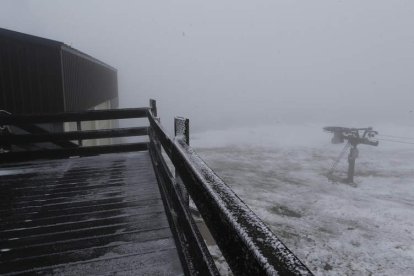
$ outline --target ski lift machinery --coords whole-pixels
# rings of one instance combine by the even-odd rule
[[[343,156],[348,148],[350,149],[348,156],[348,170],[347,177],[345,180],[346,183],[354,183],[355,161],[359,154],[358,148],[356,147],[360,144],[363,144],[373,146],[378,146],[379,142],[373,138],[379,133],[371,128],[373,127],[363,128],[355,128],[335,127],[329,126],[322,129],[327,132],[334,134],[331,140],[332,144],[341,144],[347,141],[347,143],[341,153],[332,165],[327,177],[331,177],[333,173],[340,160]]]

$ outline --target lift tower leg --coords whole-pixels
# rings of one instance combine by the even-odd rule
[[[356,145],[353,145],[350,150],[350,152],[348,156],[348,165],[349,163],[348,170],[348,175],[346,181],[348,183],[353,183],[354,181],[355,163],[356,159],[358,156],[358,150]]]

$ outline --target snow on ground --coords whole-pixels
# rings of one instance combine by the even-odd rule
[[[259,127],[194,134],[191,143],[198,153],[271,228],[300,259],[317,275],[414,275],[414,144],[400,144],[382,141],[378,147],[359,145],[360,154],[356,164],[355,185],[330,182],[325,175],[344,145],[330,145],[331,135],[322,131],[322,125],[291,126],[278,125],[269,127]],[[414,138],[414,127],[376,127],[380,133]],[[344,176],[347,166],[345,157],[338,167],[336,174]]]

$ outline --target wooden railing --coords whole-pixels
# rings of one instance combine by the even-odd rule
[[[24,130],[28,132],[35,129],[34,133],[0,135],[0,147],[4,144],[17,146],[31,144],[50,142],[61,147],[52,149],[26,150],[16,151],[12,150],[9,152],[0,154],[0,162],[26,161],[26,160],[46,158],[61,158],[75,156],[82,156],[109,153],[148,150],[148,142],[111,144],[110,145],[90,146],[79,146],[70,142],[72,140],[78,140],[126,137],[148,135],[148,126],[141,127],[125,128],[73,131],[52,133],[44,130],[37,125],[41,124],[75,122],[101,120],[109,120],[139,118],[146,118],[148,113],[149,108],[132,108],[125,109],[96,110],[79,112],[49,114],[21,115],[10,115],[6,114],[0,115],[0,125],[13,126]]]
[[[183,223],[189,215],[185,203],[187,190],[234,274],[239,275],[313,275],[310,271],[271,231],[248,207],[205,163],[188,144],[188,129],[180,133],[173,139],[169,138],[153,112],[156,108],[153,102],[148,117],[150,124],[150,150],[157,173],[163,184],[164,194],[171,209],[177,209],[173,215],[178,224]],[[175,167],[176,173],[174,178],[165,161],[160,149],[163,149]],[[214,274],[210,267],[203,268],[201,275]],[[180,232],[191,231],[192,227],[183,225]],[[181,184],[178,179],[182,181],[186,192],[182,192]],[[198,262],[202,261],[201,256]]]
[[[61,133],[15,134],[0,136],[0,144],[5,143],[15,144],[78,140],[149,135],[149,142],[119,144],[113,145],[50,149],[4,153],[0,154],[0,162],[7,162],[41,158],[56,158],[118,152],[149,150],[171,228],[173,232],[186,275],[219,275],[218,271],[203,239],[191,215],[188,203],[190,198],[194,203],[234,274],[239,275],[312,275],[310,271],[271,231],[248,207],[204,162],[189,145],[189,136],[188,119],[176,118],[174,139],[169,137],[157,118],[156,102],[151,99],[149,108],[91,111],[45,115],[18,115],[0,116],[0,125],[30,125],[44,123],[69,122],[139,118],[147,117],[150,126],[86,131],[74,131]],[[168,167],[166,157],[175,168]]]

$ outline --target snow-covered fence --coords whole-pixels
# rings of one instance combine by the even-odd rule
[[[114,110],[87,111],[70,113],[27,115],[14,115],[0,116],[0,125],[10,125],[28,127],[44,123],[123,119],[148,117],[150,126],[86,131],[82,130],[56,133],[44,132],[37,130],[33,133],[4,135],[0,136],[0,143],[10,143],[16,145],[31,143],[53,142],[61,148],[33,150],[24,150],[0,154],[0,162],[22,161],[41,158],[60,158],[107,153],[149,150],[170,225],[176,239],[180,255],[186,275],[218,275],[218,271],[201,234],[190,213],[186,196],[187,191],[197,207],[212,235],[235,275],[313,275],[310,271],[271,231],[247,206],[204,162],[189,145],[188,120],[182,118],[176,119],[176,138],[171,140],[158,121],[155,101],[151,100],[150,107]],[[91,146],[76,145],[70,141],[75,140],[138,136],[149,135],[149,142],[144,142]],[[166,162],[165,155],[170,159],[176,172],[175,177]]]
[[[313,275],[310,271],[271,231],[248,207],[203,161],[188,144],[184,136],[178,136],[173,140],[169,138],[156,117],[150,110],[148,116],[150,123],[150,150],[158,177],[161,184],[161,188],[164,192],[164,200],[170,208],[171,220],[177,226],[176,233],[181,239],[181,247],[186,259],[195,266],[202,270],[194,269],[202,274],[215,274],[216,272],[211,266],[211,261],[209,254],[205,252],[205,245],[192,220],[184,201],[183,196],[162,155],[161,148],[163,148],[175,167],[187,190],[198,209],[216,242],[233,272],[238,275]],[[195,233],[193,240],[189,241],[185,236],[187,231]],[[192,259],[193,255],[198,250],[202,252],[197,259]],[[194,248],[194,243],[199,244],[198,249]],[[189,219],[191,222],[189,226],[185,221]],[[199,262],[207,265],[199,266]]]

